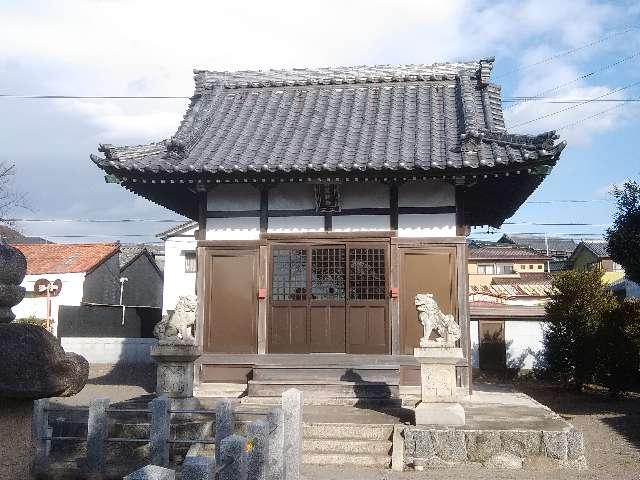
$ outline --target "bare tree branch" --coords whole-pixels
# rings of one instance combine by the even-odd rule
[[[14,190],[13,186],[16,172],[16,164],[1,160],[0,161],[0,223],[10,224],[12,223],[8,218],[8,213],[17,208],[28,208],[26,202],[26,195],[25,193]]]

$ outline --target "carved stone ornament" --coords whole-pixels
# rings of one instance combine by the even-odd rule
[[[454,347],[456,342],[461,338],[461,331],[460,327],[452,315],[443,313],[438,306],[432,294],[426,293],[418,293],[415,298],[415,303],[418,315],[418,319],[423,327],[423,336],[420,340],[420,347],[431,347],[435,346],[444,347]],[[429,338],[435,333],[435,337],[433,340]]]
[[[192,344],[196,342],[191,329],[194,327],[196,320],[197,300],[195,296],[179,296],[175,310],[171,313],[163,318],[154,328],[154,336],[162,342],[171,342]]]

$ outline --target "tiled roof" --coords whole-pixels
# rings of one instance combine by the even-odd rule
[[[469,304],[470,318],[475,319],[485,318],[488,319],[515,318],[529,318],[533,319],[544,320],[545,314],[545,307],[542,305],[512,305],[482,301],[478,302],[471,301]]]
[[[119,244],[45,244],[41,245],[31,244],[15,244],[14,246],[23,252],[27,260],[27,274],[63,273],[90,272],[108,258],[118,252]]]
[[[609,258],[610,256],[608,249],[608,244],[604,241],[597,242],[591,241],[584,241],[580,243],[591,251],[597,256],[601,258]]]
[[[548,260],[548,257],[530,249],[508,246],[484,246],[476,247],[470,244],[468,251],[468,256],[469,260]]]
[[[19,232],[10,227],[6,225],[0,225],[0,242],[5,242],[11,244],[42,244],[53,243],[41,237],[35,237],[25,236]]]
[[[577,243],[573,238],[553,237],[549,236],[547,237],[535,235],[512,235],[504,234],[498,241],[498,243],[507,243],[530,248],[540,252],[546,252],[548,247],[549,252],[564,252],[567,256],[571,254],[577,245]]]
[[[540,284],[511,284],[489,285],[473,285],[469,287],[469,294],[481,294],[504,298],[540,297],[545,297],[549,295],[550,284],[546,283]]]
[[[195,95],[178,130],[171,139],[147,145],[123,147],[101,145],[104,158],[92,156],[93,161],[108,172],[118,175],[203,173],[218,176],[263,176],[267,174],[307,174],[311,173],[375,171],[438,172],[468,170],[477,171],[513,165],[526,169],[541,163],[554,164],[565,143],[556,144],[554,131],[535,136],[506,134],[502,113],[499,86],[489,83],[493,59],[475,62],[423,65],[396,65],[316,69],[227,72],[195,71]]]
[[[180,234],[193,228],[197,229],[199,225],[197,221],[188,221],[177,225],[155,235],[160,238],[165,239],[174,235]]]
[[[491,283],[495,285],[511,285],[534,284],[543,284],[550,285],[552,278],[551,274],[544,272],[537,273],[535,272],[529,273],[525,272],[521,272],[518,277],[501,277],[497,276],[492,279]]]

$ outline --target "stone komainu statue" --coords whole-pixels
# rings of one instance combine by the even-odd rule
[[[440,309],[432,294],[418,293],[415,298],[415,303],[418,314],[418,318],[424,329],[424,334],[420,341],[420,347],[437,346],[454,347],[456,341],[460,339],[461,335],[461,330],[459,325],[455,320],[453,316],[449,314],[445,315]],[[430,336],[435,331],[438,336],[435,340],[429,340]]]
[[[154,336],[162,341],[173,341],[189,343],[195,341],[191,328],[195,325],[197,304],[197,299],[193,296],[179,296],[178,300],[174,311],[162,319],[154,328]]]

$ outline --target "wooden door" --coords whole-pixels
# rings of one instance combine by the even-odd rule
[[[257,252],[253,250],[210,250],[205,253],[205,287],[204,298],[205,318],[203,334],[203,351],[209,353],[257,353]]]
[[[383,244],[348,244],[348,294],[347,298],[348,320],[348,353],[363,354],[384,354],[389,353],[390,337],[388,315],[387,279],[388,275],[388,246]]]
[[[308,318],[309,324],[310,352],[345,353],[346,343],[346,249],[344,245],[324,245],[309,248],[310,261],[309,278],[310,289]]]
[[[432,293],[440,309],[446,314],[457,314],[457,300],[456,289],[457,281],[455,267],[455,248],[447,247],[435,247],[427,249],[419,248],[400,248],[400,292],[401,296],[400,313],[400,338],[401,354],[412,355],[414,347],[419,346],[419,340],[422,335],[422,327],[418,320],[415,305],[415,294],[420,293]]]

